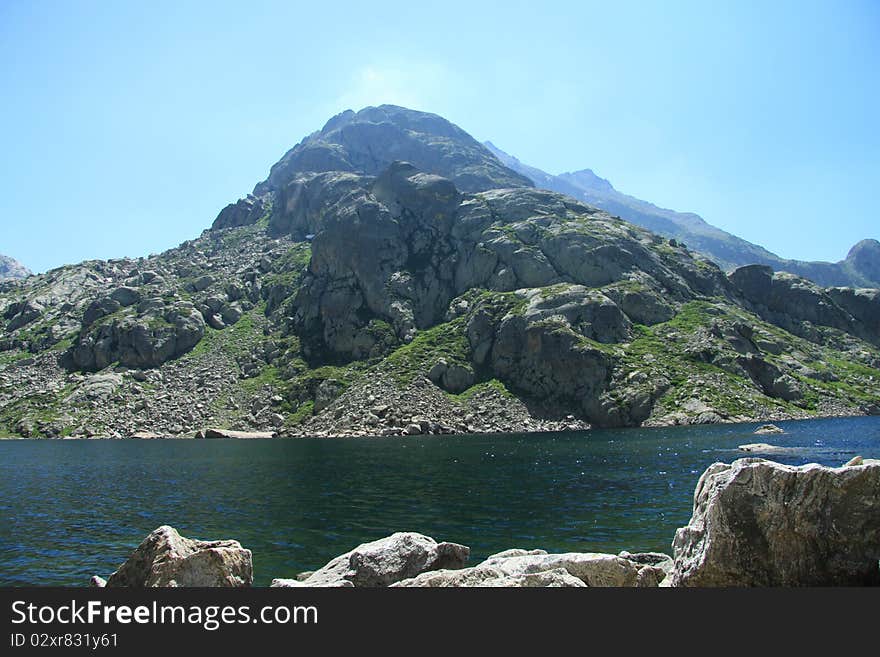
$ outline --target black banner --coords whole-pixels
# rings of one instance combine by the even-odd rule
[[[133,589],[1,588],[3,631],[0,654],[11,655],[34,651],[48,652],[131,653],[160,640],[180,647],[189,646],[226,652],[258,649],[266,653],[272,645],[318,645],[356,649],[406,640],[427,641],[432,648],[471,645],[475,642],[496,645],[537,646],[569,637],[584,641],[617,641],[630,648],[654,649],[680,641],[784,639],[789,647],[846,644],[871,634],[880,596],[877,590],[835,589],[778,590],[568,589]]]

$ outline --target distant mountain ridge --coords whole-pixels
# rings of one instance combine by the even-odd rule
[[[786,260],[761,247],[711,225],[698,215],[661,208],[651,203],[625,194],[615,189],[611,183],[587,169],[556,176],[524,163],[488,141],[483,144],[509,168],[526,176],[541,188],[566,194],[667,237],[681,241],[691,248],[709,257],[726,270],[750,264],[768,265],[776,271],[783,271],[802,276],[824,286],[880,287],[880,242],[873,239],[863,240],[852,248],[845,260],[836,263],[813,261]]]
[[[0,254],[0,280],[16,279],[25,278],[31,274],[30,270],[13,258]]]

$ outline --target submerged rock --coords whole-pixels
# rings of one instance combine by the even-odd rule
[[[362,544],[353,550],[334,559],[302,581],[277,579],[273,581],[272,586],[331,586],[384,587],[427,571],[462,568],[469,557],[470,548],[454,543],[438,543],[433,539],[418,533],[401,532],[373,542]]]
[[[813,464],[795,467],[755,458],[745,458],[730,464],[717,463],[709,467],[700,479],[695,492],[693,514],[689,524],[677,531],[673,543],[675,563],[672,579],[673,586],[787,586],[880,584],[880,462],[834,468]]]
[[[787,448],[765,443],[750,443],[748,444],[739,445],[738,448],[740,451],[751,452],[764,453],[785,451]]]
[[[173,528],[166,525],[151,532],[131,555],[106,581],[106,587],[239,587],[250,586],[253,581],[252,555],[250,550],[242,548],[239,542],[232,540],[206,541],[193,540],[183,537]]]

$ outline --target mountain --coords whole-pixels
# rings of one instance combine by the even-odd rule
[[[796,276],[755,264],[727,273],[687,247],[567,195],[535,188],[456,126],[432,114],[385,106],[341,114],[286,154],[249,196],[227,206],[202,235],[162,254],[143,258],[85,262],[0,285],[0,433],[24,436],[192,436],[206,428],[272,432],[287,436],[386,435],[556,430],[594,426],[647,426],[880,413],[880,291],[821,287]],[[872,244],[855,249],[854,262],[872,259]]]
[[[785,271],[807,278],[824,286],[848,286],[880,288],[880,244],[875,240],[865,240],[856,245],[845,260],[835,263],[786,260],[767,250],[711,225],[698,215],[665,209],[617,191],[609,181],[599,177],[590,169],[555,176],[521,162],[489,142],[485,142],[486,147],[507,166],[527,177],[541,188],[566,194],[667,237],[683,242],[695,250],[710,258],[725,270],[751,264],[768,265],[776,271]]]
[[[0,280],[15,279],[23,278],[28,276],[32,273],[19,262],[9,257],[0,254]]]

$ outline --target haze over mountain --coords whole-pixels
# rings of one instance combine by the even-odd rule
[[[728,273],[687,247],[565,194],[536,188],[459,128],[439,116],[392,106],[341,113],[285,154],[251,195],[226,206],[200,237],[154,257],[83,262],[0,286],[0,433],[27,436],[193,435],[206,428],[267,431],[292,436],[384,435],[540,431],[602,426],[662,425],[880,413],[880,291],[824,286],[758,264]],[[606,189],[611,186],[582,172],[566,181]],[[870,248],[858,249],[853,259],[871,261]]]
[[[862,240],[851,249],[846,259],[836,263],[802,261],[784,259],[758,245],[749,242],[710,224],[698,215],[661,208],[649,202],[625,194],[615,189],[610,182],[598,176],[590,169],[554,175],[524,163],[487,141],[484,145],[507,166],[527,177],[538,187],[566,194],[665,236],[681,241],[697,251],[709,257],[726,270],[749,264],[760,264],[770,266],[776,271],[784,271],[799,275],[826,286],[880,287],[880,243],[873,239]]]
[[[0,280],[9,279],[14,279],[23,278],[31,274],[30,270],[13,258],[0,254]]]

